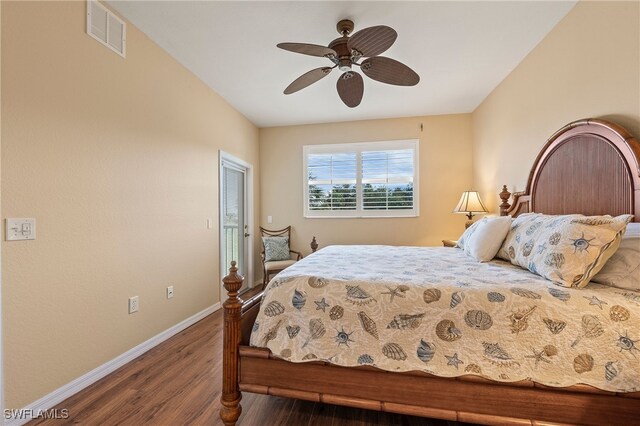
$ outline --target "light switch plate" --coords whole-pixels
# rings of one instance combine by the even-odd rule
[[[272,224],[273,220],[272,216],[268,215],[270,216],[267,216],[267,222],[268,224]]]
[[[35,240],[36,236],[36,222],[35,218],[6,218],[6,241],[29,240]]]

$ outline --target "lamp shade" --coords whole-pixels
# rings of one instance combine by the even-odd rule
[[[487,213],[488,211],[484,205],[477,191],[466,191],[462,193],[460,200],[453,211],[455,213]]]

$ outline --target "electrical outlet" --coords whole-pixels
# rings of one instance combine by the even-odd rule
[[[167,299],[173,298],[174,294],[174,287],[172,286],[168,286],[166,289],[166,295]]]
[[[133,313],[138,312],[139,308],[139,298],[138,296],[134,296],[129,298],[128,302],[129,310],[129,314]]]

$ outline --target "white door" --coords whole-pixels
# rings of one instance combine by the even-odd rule
[[[220,265],[221,278],[227,275],[232,261],[236,261],[239,273],[246,278],[241,291],[250,287],[252,282],[251,235],[251,199],[250,177],[251,171],[251,166],[245,162],[221,151],[220,156]],[[223,288],[221,300],[226,300],[226,292]]]

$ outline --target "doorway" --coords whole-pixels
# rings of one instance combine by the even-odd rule
[[[232,261],[236,261],[239,274],[245,278],[241,292],[251,287],[253,282],[253,268],[251,231],[253,227],[252,165],[220,150],[219,166],[220,174],[219,202],[220,210],[219,214],[220,232],[220,268],[221,278],[227,275]],[[221,282],[221,303],[226,299],[226,292]]]

